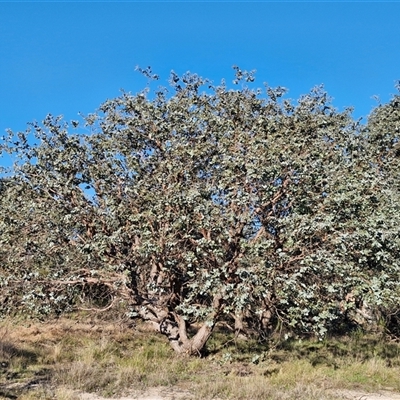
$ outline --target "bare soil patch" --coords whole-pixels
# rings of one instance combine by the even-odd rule
[[[143,393],[124,397],[113,398],[113,400],[172,400],[189,399],[193,398],[191,393],[177,389],[169,388],[152,388]],[[400,393],[396,393],[388,390],[383,390],[376,392],[371,392],[359,390],[335,390],[328,393],[335,398],[345,400],[400,400]],[[94,394],[87,393],[81,393],[79,396],[79,400],[111,400]]]
[[[114,400],[177,400],[190,399],[194,396],[189,392],[175,388],[170,388],[160,387],[158,388],[150,388],[144,392],[135,394],[132,394],[128,396],[115,398]],[[111,400],[94,394],[86,393],[80,393],[79,396],[79,400]]]
[[[356,400],[400,400],[400,393],[395,393],[391,391],[385,390],[380,391],[376,392],[371,392],[355,390],[339,390],[335,391],[337,395],[342,396],[343,399]]]

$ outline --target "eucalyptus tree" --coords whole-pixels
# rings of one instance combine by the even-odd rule
[[[362,254],[363,263],[367,264],[369,272],[369,288],[368,293],[369,301],[376,305],[382,317],[390,321],[396,321],[396,326],[390,326],[399,333],[400,311],[400,282],[399,278],[400,264],[400,237],[399,233],[400,221],[400,188],[399,184],[400,158],[399,144],[400,136],[400,97],[397,93],[387,104],[377,106],[370,115],[362,133],[364,139],[366,150],[362,156],[373,169],[375,173],[368,175],[370,196],[374,209],[368,224],[358,231],[360,237],[356,237],[358,255]],[[398,82],[396,89],[400,89]]]
[[[170,88],[160,88],[152,95],[147,89],[136,95],[124,92],[120,97],[106,101],[96,113],[86,116],[82,125],[75,121],[68,124],[59,117],[47,116],[42,124],[33,123],[26,132],[10,133],[1,147],[17,159],[11,173],[12,182],[2,200],[1,251],[2,269],[1,283],[13,301],[9,304],[43,313],[82,307],[91,300],[98,309],[107,309],[122,301],[128,307],[130,314],[152,322],[159,331],[167,336],[175,352],[198,355],[219,321],[266,335],[277,321],[290,329],[324,335],[338,320],[364,314],[363,304],[387,303],[398,290],[398,227],[391,216],[389,197],[394,201],[398,198],[379,164],[382,157],[372,158],[377,142],[370,138],[381,129],[371,120],[368,130],[352,119],[351,110],[337,111],[321,87],[317,87],[294,103],[284,98],[286,89],[265,86],[265,92],[248,88],[245,83],[254,81],[254,75],[235,67],[237,89],[229,89],[224,82],[216,86],[196,75],[171,73]],[[391,245],[378,252],[377,247],[383,237]],[[148,70],[143,70],[149,78],[157,78]]]

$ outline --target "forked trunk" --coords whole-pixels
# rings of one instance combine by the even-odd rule
[[[202,324],[194,336],[189,338],[186,321],[181,317],[175,313],[171,313],[164,309],[149,305],[138,308],[138,314],[143,320],[151,322],[156,330],[167,336],[168,339],[174,351],[180,354],[189,356],[196,355],[200,355],[201,351],[204,347],[207,341],[211,335],[217,321],[217,312],[211,314]]]
[[[204,322],[193,337],[188,338],[187,327],[185,321],[180,317],[174,314],[174,320],[166,318],[160,324],[160,332],[166,335],[172,347],[177,353],[190,356],[193,355],[200,355],[201,351],[212,333],[216,322],[214,319],[210,319]]]

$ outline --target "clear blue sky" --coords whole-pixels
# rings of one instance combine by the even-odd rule
[[[171,69],[179,74],[190,71],[218,82],[222,79],[233,80],[232,64],[237,64],[243,69],[257,69],[256,82],[261,87],[264,82],[289,88],[288,97],[295,99],[301,94],[307,93],[314,85],[324,84],[336,107],[355,106],[355,117],[367,115],[376,103],[371,97],[378,94],[384,103],[395,93],[394,81],[400,78],[400,3],[396,2],[294,2],[113,2],[45,2],[39,3],[17,2],[0,2],[0,137],[6,128],[24,130],[28,121],[41,121],[47,113],[62,114],[68,119],[78,119],[78,112],[87,113],[94,111],[104,100],[118,95],[121,88],[135,93],[145,86],[146,80],[134,70],[136,65],[143,67],[150,65],[161,78],[160,84],[166,85]]]

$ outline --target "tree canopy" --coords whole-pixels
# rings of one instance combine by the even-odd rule
[[[376,324],[379,318],[392,321],[399,316],[400,268],[399,158],[400,96],[395,95],[389,103],[376,107],[365,124],[352,118],[351,108],[339,113],[322,87],[316,87],[295,102],[286,98],[284,87],[257,89],[250,88],[254,75],[235,67],[237,88],[231,89],[223,82],[217,86],[193,73],[179,76],[171,72],[170,88],[160,88],[154,93],[147,89],[135,95],[126,92],[102,104],[98,111],[79,121],[64,122],[62,117],[47,116],[42,124],[32,123],[26,132],[9,132],[0,147],[15,159],[15,164],[2,181],[0,192],[0,261],[1,309],[3,313],[28,311],[35,314],[61,313],[76,308],[108,309],[122,302],[130,315],[151,321],[179,353],[197,354],[202,349],[218,321],[266,338],[278,323],[289,333],[300,332],[323,336],[343,323]],[[149,69],[141,72],[156,80]],[[196,327],[196,332],[189,334],[188,326]]]

